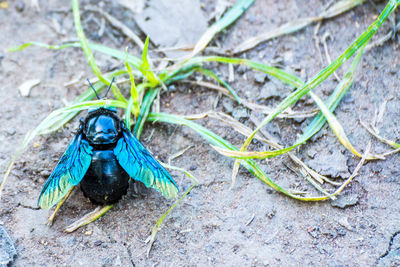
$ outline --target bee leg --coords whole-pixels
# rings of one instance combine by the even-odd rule
[[[83,217],[70,225],[66,228],[65,227],[64,232],[70,233],[76,230],[81,227],[86,225],[100,218],[112,208],[114,204],[104,206],[103,207],[99,206],[93,211],[87,214]]]
[[[133,183],[132,188],[133,186],[133,194],[132,194],[135,198],[144,197],[147,195],[147,191],[148,192],[146,187],[142,182],[131,179],[131,180]]]
[[[69,197],[75,188],[76,187],[72,187],[68,193],[63,197],[57,205],[56,208],[52,214],[49,218],[47,224],[49,226],[51,226],[52,225],[55,218],[55,216],[58,211],[64,203]]]

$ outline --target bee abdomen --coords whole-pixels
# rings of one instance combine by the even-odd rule
[[[89,169],[81,182],[81,188],[85,196],[89,198],[93,202],[97,204],[111,204],[116,202],[122,198],[122,196],[126,194],[129,186],[129,176],[119,164],[112,150],[95,150],[92,159]]]

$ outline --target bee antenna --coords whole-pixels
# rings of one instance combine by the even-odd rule
[[[91,88],[94,92],[98,100],[100,100],[100,98],[97,93],[97,92],[93,86],[89,79],[87,79],[88,83],[89,83]]]
[[[115,78],[116,77],[113,77],[109,86],[103,98],[105,98],[110,90]]]

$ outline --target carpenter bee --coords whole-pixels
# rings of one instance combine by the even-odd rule
[[[100,204],[111,204],[117,202],[127,192],[130,177],[135,181],[140,181],[147,187],[156,189],[169,199],[176,196],[179,190],[175,182],[170,175],[140,142],[135,138],[119,116],[115,107],[101,107],[93,109],[89,109],[86,118],[81,118],[80,125],[75,136],[44,185],[38,200],[38,205],[44,209],[48,209],[60,201],[73,187],[79,184],[85,196],[95,203]],[[97,93],[91,85],[98,98]],[[111,88],[111,83],[107,91]]]

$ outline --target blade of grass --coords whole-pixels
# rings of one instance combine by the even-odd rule
[[[148,57],[148,53],[149,37],[147,36],[144,47],[142,55],[142,63],[139,70],[141,70],[144,76],[153,86],[157,86],[159,83],[159,78],[157,78],[153,71],[151,71],[150,67],[150,63]]]
[[[90,49],[83,30],[80,19],[79,3],[78,0],[72,0],[72,8],[75,26],[76,32],[81,44],[82,49],[91,67],[93,72],[99,79],[101,81],[108,86],[110,85],[110,81],[102,76],[101,72],[97,65],[96,65],[94,57]],[[115,84],[111,84],[111,89],[116,99],[123,102],[127,103],[127,101],[118,88]]]
[[[394,10],[400,2],[400,0],[391,0],[386,6],[377,19],[369,26],[367,30],[358,37],[342,54],[328,66],[321,71],[315,76],[307,83],[303,86],[297,89],[283,100],[274,110],[274,112],[268,115],[246,140],[241,149],[242,152],[246,151],[247,148],[250,144],[256,133],[263,127],[273,119],[280,113],[288,107],[296,102],[303,96],[314,88],[322,82],[328,77],[340,66],[364,45],[365,45],[376,32],[382,24],[387,18]],[[236,161],[236,164],[239,164],[239,161]]]
[[[140,109],[139,101],[139,97],[137,89],[135,85],[134,77],[133,75],[132,68],[129,64],[127,60],[125,60],[125,65],[128,72],[131,84],[131,91],[130,89],[131,96],[129,102],[129,103],[132,102],[132,103],[128,105],[128,108],[132,108],[129,106],[133,105],[133,113],[135,117],[138,117]],[[130,111],[126,113],[130,119]],[[126,48],[126,55],[128,55],[127,50]],[[130,124],[131,123],[126,124],[129,126]]]
[[[89,43],[89,48],[99,52],[121,60],[125,60],[125,59],[137,69],[140,69],[140,66],[142,63],[141,59],[138,58],[120,51],[103,45],[93,43]],[[30,42],[14,47],[8,49],[9,52],[15,52],[20,51],[31,46],[36,46],[48,49],[55,50],[59,50],[67,48],[75,48],[82,47],[80,42],[75,42],[67,43],[60,45],[51,45],[39,42]],[[135,74],[137,77],[138,75],[136,72]]]
[[[254,37],[247,40],[238,46],[233,49],[227,49],[228,53],[230,51],[234,54],[242,53],[255,47],[261,43],[265,42],[272,39],[283,35],[287,35],[293,33],[302,29],[314,22],[333,17],[341,14],[363,3],[366,0],[342,0],[337,2],[331,7],[327,10],[322,12],[319,16],[314,17],[302,18],[291,21],[273,30],[266,32]]]
[[[193,117],[193,119],[199,119],[207,117],[213,118],[218,120],[222,123],[231,127],[235,130],[241,134],[246,136],[251,133],[251,129],[228,115],[220,112],[211,112],[211,111],[199,116]],[[292,160],[295,163],[299,166],[299,169],[303,176],[319,191],[324,194],[329,195],[329,193],[322,188],[311,179],[309,178],[311,177],[318,181],[321,185],[326,178],[326,177],[320,175],[311,169],[297,157],[293,153],[288,153],[288,155]],[[260,131],[260,132],[256,134],[255,138],[260,141],[273,147],[278,148],[282,147],[274,140],[269,139],[263,137],[264,133]],[[232,189],[235,183],[233,179],[230,189]],[[216,150],[219,148],[211,146]]]
[[[231,151],[220,149],[219,148],[219,152],[227,156],[238,158],[258,158],[260,159],[269,158],[281,155],[290,151],[304,143],[308,140],[314,135],[322,128],[326,121],[324,114],[321,111],[313,120],[309,125],[302,135],[292,146],[272,151],[254,152],[245,152]],[[362,55],[364,49],[361,49],[355,58],[350,67],[348,71],[328,99],[326,106],[332,113],[336,108],[353,83],[354,79],[355,72]],[[286,80],[290,82],[290,84],[295,85],[295,83],[299,83],[298,87],[302,86],[303,82],[296,77],[285,76],[285,78],[290,77]]]
[[[161,122],[173,124],[182,125],[188,127],[193,130],[201,136],[207,141],[211,144],[217,147],[225,148],[233,150],[239,150],[227,141],[222,138],[211,131],[200,125],[191,121],[185,119],[179,116],[170,114],[162,113],[150,113],[148,117],[148,122]],[[255,176],[260,180],[275,190],[293,198],[304,201],[317,201],[324,200],[328,199],[331,195],[327,196],[310,196],[304,197],[296,195],[291,193],[287,190],[277,184],[266,175],[257,164],[253,160],[249,159],[243,159],[243,166],[246,168]]]
[[[395,149],[400,148],[400,144],[397,143],[391,140],[385,138],[381,136],[374,130],[362,121],[360,121],[362,126],[373,136],[381,142],[386,144],[390,146]]]
[[[362,156],[353,146],[350,142],[345,133],[343,128],[339,122],[336,118],[329,110],[326,106],[318,96],[311,92],[310,93],[314,101],[319,107],[321,111],[324,115],[331,129],[332,129],[339,140],[343,145],[346,148],[351,152],[357,156],[361,158]],[[365,158],[368,160],[377,159],[377,156],[365,155]]]
[[[140,111],[138,118],[137,116],[137,121],[135,125],[134,132],[135,137],[139,140],[145,123],[149,114],[152,104],[157,95],[160,91],[160,88],[153,88],[149,90],[148,91],[143,100]]]
[[[183,194],[157,221],[152,230],[152,232],[149,238],[149,246],[147,252],[147,256],[148,258],[153,244],[155,241],[156,235],[162,223],[167,215],[183,200],[183,198],[187,196],[193,188],[197,185],[198,181],[192,174],[185,170],[185,169],[173,166],[163,163],[160,162],[164,167],[170,169],[179,171],[184,172],[187,176],[193,180],[193,183]]]
[[[214,72],[208,69],[202,68],[201,67],[194,69],[197,71],[215,80],[226,88],[238,103],[241,104],[241,100],[234,90],[222,79]]]
[[[186,60],[193,57],[204,49],[213,38],[218,33],[230,25],[235,21],[253,4],[254,0],[238,0],[234,6],[224,14],[222,18],[210,26],[203,34],[199,40],[196,44],[192,52],[186,59]]]

